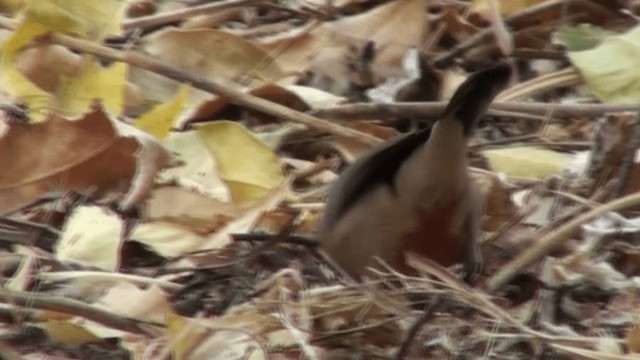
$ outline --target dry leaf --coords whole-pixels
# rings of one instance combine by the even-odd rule
[[[197,191],[215,199],[226,202],[230,201],[230,194],[225,184],[220,178],[217,166],[213,157],[207,148],[197,131],[171,132],[163,142],[168,151],[174,152],[181,163],[181,165],[166,170],[162,173],[169,179],[173,179],[183,187],[193,188]]]
[[[567,166],[571,160],[571,156],[564,153],[533,147],[511,147],[509,148],[483,151],[483,155],[488,158],[490,166],[493,171],[505,173],[510,176],[533,177],[543,179],[553,175],[560,174]]]
[[[171,305],[168,301],[167,295],[158,285],[153,285],[147,288],[140,288],[130,283],[122,282],[110,288],[106,293],[95,305],[109,311],[138,320],[159,323],[164,323],[166,319],[167,315],[171,313]]]
[[[293,91],[275,84],[266,84],[248,90],[247,92],[257,97],[262,98],[299,111],[304,112],[308,111],[312,107]],[[228,98],[219,96],[209,100],[205,101],[195,106],[193,111],[188,114],[176,127],[183,128],[186,122],[193,120],[214,118],[223,111],[227,111],[231,107],[237,107],[230,102]],[[259,114],[263,117],[269,117],[264,114]],[[245,111],[253,112],[250,109]],[[244,109],[242,106],[240,109]]]
[[[152,135],[157,139],[161,140],[165,138],[173,126],[178,116],[182,111],[188,96],[190,88],[188,85],[183,85],[176,93],[173,98],[152,108],[152,109],[139,116],[135,122],[135,126],[147,132]]]
[[[381,5],[367,12],[335,21],[325,23],[314,29],[297,29],[291,33],[265,40],[264,46],[271,51],[273,55],[277,56],[278,62],[288,72],[299,72],[307,68],[310,60],[332,48],[340,48],[343,54],[350,47],[360,49],[368,42],[372,42],[376,49],[376,55],[372,65],[375,84],[383,79],[400,73],[400,67],[403,56],[409,48],[421,46],[429,29],[428,17],[425,10],[428,2],[423,0],[400,0]],[[341,68],[345,65],[338,62],[335,66]],[[336,57],[336,61],[341,61],[340,57]]]
[[[241,205],[250,204],[263,197],[270,191],[282,183],[284,179],[280,161],[270,148],[258,140],[239,124],[226,121],[221,121],[198,127],[198,132],[211,153],[215,157],[221,179],[226,183],[230,190],[234,203]]]
[[[147,38],[144,48],[151,56],[162,59],[165,63],[172,65],[192,74],[221,81],[232,82],[240,88],[253,84],[274,81],[282,78],[284,74],[275,60],[264,49],[240,37],[227,32],[217,30],[200,28],[187,30],[173,29],[162,30]],[[172,95],[180,85],[175,81],[138,69],[132,69],[131,80],[143,89],[149,100],[164,102]],[[211,98],[211,94],[195,89],[190,96],[190,103],[196,103],[201,100]]]
[[[83,206],[75,209],[64,226],[61,237],[55,248],[56,257],[62,261],[70,261],[79,262],[112,272],[118,268],[120,259],[120,250],[123,240],[123,223],[117,214],[97,206]]]
[[[79,57],[55,45],[41,45],[32,50],[23,51],[33,40],[50,32],[69,31],[82,36],[98,39],[118,31],[123,5],[120,1],[110,0],[96,3],[79,0],[72,0],[63,2],[44,0],[28,1],[19,26],[3,44],[2,53],[0,84],[5,91],[29,105],[29,109],[61,109],[72,115],[76,115],[86,110],[89,104],[99,98],[111,112],[117,114],[121,114],[125,88],[125,78],[126,64],[120,62],[104,68],[87,55],[81,63]],[[43,112],[34,112],[31,116],[38,120]],[[44,61],[38,56],[45,56],[52,61]],[[77,75],[70,77],[65,77],[60,75]]]
[[[118,132],[128,128],[123,124],[119,124],[110,119],[99,107],[86,114],[80,119],[71,122],[52,113],[45,122],[38,123],[4,123],[4,130],[0,139],[0,160],[5,166],[0,177],[0,211],[10,209],[30,201],[48,192],[67,191],[87,192],[100,194],[125,189],[133,182],[128,198],[125,202],[126,206],[130,206],[145,196],[154,180],[155,171],[165,165],[169,156],[155,141],[145,141],[143,134],[127,134],[135,137],[120,136]]]

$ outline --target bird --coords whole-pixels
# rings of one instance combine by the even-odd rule
[[[467,143],[480,119],[498,93],[508,85],[512,71],[508,64],[501,62],[471,74],[457,89],[433,127],[397,136],[381,144],[346,167],[330,187],[324,211],[317,227],[320,246],[332,261],[354,279],[361,279],[368,274],[368,269],[381,266],[379,259],[401,273],[412,275],[413,271],[405,261],[405,254],[410,251],[431,259],[444,266],[462,263],[465,274],[469,275],[479,271],[481,262],[479,248],[484,202],[483,196],[468,172]]]

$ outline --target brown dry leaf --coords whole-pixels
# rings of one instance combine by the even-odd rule
[[[243,213],[233,220],[226,224],[223,228],[209,236],[206,242],[202,244],[198,250],[221,249],[231,243],[230,235],[236,233],[246,233],[252,231],[254,227],[259,220],[263,213],[274,209],[284,198],[287,193],[289,183],[285,181],[256,203],[249,207],[244,209]],[[220,259],[206,255],[204,256],[194,256],[190,259],[196,264],[211,265]]]
[[[497,231],[517,213],[517,208],[512,199],[504,184],[498,176],[488,173],[482,173],[474,172],[472,175],[474,179],[480,186],[483,195],[486,200],[485,211],[485,219],[483,225],[483,230],[491,232]]]
[[[352,138],[340,137],[336,137],[333,144],[343,157],[349,162],[353,161],[364,154],[371,149],[371,145],[366,145]],[[396,131],[394,129],[387,126],[378,125],[370,121],[359,120],[352,123],[351,127],[357,130],[377,137],[384,140],[389,139],[396,135]]]
[[[274,59],[268,54],[266,50],[240,37],[227,32],[210,29],[197,29],[183,30],[174,28],[160,31],[147,38],[144,48],[150,55],[184,71],[207,78],[216,79],[220,81],[232,82],[240,88],[254,84],[273,81],[283,78],[284,74]],[[144,71],[132,68],[131,77],[132,81],[143,89],[149,100],[162,102],[172,96],[180,84],[175,81]],[[211,94],[195,89],[191,94],[190,98],[193,103],[210,98]]]
[[[363,44],[367,41],[374,42],[376,50],[376,56],[372,66],[376,83],[383,78],[399,74],[401,62],[407,50],[412,47],[420,47],[428,34],[429,24],[426,9],[429,1],[421,0],[401,0],[382,5],[367,12],[335,21],[325,25],[330,32],[356,41],[356,44]]]
[[[145,219],[153,221],[167,221],[187,227],[198,233],[206,233],[216,229],[229,218],[234,218],[240,214],[240,208],[228,202],[224,202],[211,197],[204,191],[195,186],[188,186],[184,184],[178,184],[176,185],[162,185],[153,190],[149,199],[145,204]]]
[[[305,112],[309,110],[310,106],[294,92],[285,87],[280,86],[276,84],[264,84],[248,90],[251,95],[271,101],[298,111]],[[206,119],[215,118],[216,114],[228,109],[228,107],[236,105],[231,104],[228,98],[219,96],[210,100],[206,100],[193,108],[195,109],[176,126],[181,129],[184,125],[184,121],[199,119]],[[261,115],[265,117],[266,115]]]
[[[82,66],[82,57],[79,55],[60,45],[41,45],[39,46],[29,47],[17,55],[15,66],[21,72],[32,82],[42,89],[51,93],[58,89],[63,76],[71,77],[75,76],[79,73]]]
[[[120,204],[120,208],[124,210],[129,209],[147,199],[154,183],[159,172],[170,164],[171,156],[163,146],[152,136],[132,126],[120,121],[115,121],[114,124],[120,136],[131,139],[135,139],[139,146],[138,150],[133,155],[136,162],[136,167],[134,176],[132,180],[131,185],[125,197]]]
[[[422,58],[420,52],[415,48],[407,51],[403,59],[402,66],[402,75],[391,77],[377,86],[366,91],[367,97],[375,103],[383,103],[413,101],[418,101],[423,100],[428,101],[434,99],[430,95],[432,88],[438,87],[439,74],[435,71],[425,74]],[[435,75],[431,78],[426,77],[430,75]]]
[[[0,177],[0,211],[5,211],[28,202],[48,192],[67,191],[88,192],[102,194],[130,188],[122,207],[127,208],[138,202],[147,195],[154,180],[155,173],[168,162],[168,154],[151,137],[126,125],[112,120],[99,108],[95,108],[76,121],[70,121],[52,113],[45,122],[27,124],[13,122],[5,123],[0,142],[0,160],[5,166]]]
[[[445,26],[445,34],[455,39],[462,40],[478,32],[478,28],[472,24],[468,22],[466,18],[461,14],[459,10],[454,7],[444,9],[443,13],[431,19]]]
[[[636,325],[628,329],[626,336],[625,337],[625,338],[627,346],[630,352],[635,353],[640,353],[640,326]]]
[[[146,222],[137,224],[131,235],[131,238],[142,244],[146,245],[155,252],[163,257],[170,258],[181,256],[190,252],[196,251],[202,247],[202,244],[206,243],[208,239],[206,235],[198,233],[183,225],[165,221],[154,221],[152,222]]]
[[[377,53],[372,66],[375,84],[383,79],[400,73],[401,61],[406,51],[412,47],[420,47],[429,29],[429,24],[426,10],[427,0],[399,0],[382,5],[364,13],[305,29],[296,29],[295,31],[265,40],[264,45],[278,59],[278,63],[288,72],[300,72],[308,68],[310,62],[320,54],[330,50],[347,57],[350,48],[362,49],[367,42],[373,42]],[[319,64],[319,67],[334,68],[347,79],[352,77],[351,73],[342,61],[343,56],[335,56],[327,63]]]

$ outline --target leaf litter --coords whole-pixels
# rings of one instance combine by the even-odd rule
[[[229,0],[211,3],[141,0],[97,2],[89,6],[83,1],[16,0],[3,5],[0,59],[3,121],[0,136],[0,230],[2,271],[0,353],[5,358],[114,359],[396,359],[486,358],[633,359],[640,353],[637,310],[640,299],[638,235],[638,99],[634,61],[637,7],[631,2],[473,0],[469,2],[423,0],[318,2]],[[490,108],[470,144],[472,172],[488,198],[482,246],[485,269],[467,284],[452,270],[412,255],[409,262],[421,276],[407,276],[385,267],[360,284],[345,278],[317,251],[313,235],[330,183],[346,164],[375,144],[396,134],[431,125],[446,104],[447,97],[466,74],[499,59],[509,59],[519,77]]]

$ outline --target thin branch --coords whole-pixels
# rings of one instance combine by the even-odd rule
[[[430,319],[431,315],[435,310],[438,305],[442,302],[442,296],[437,296],[431,302],[427,304],[422,312],[417,316],[407,332],[406,333],[396,354],[394,357],[394,360],[404,360],[407,356],[409,352],[411,343],[412,343],[425,323]]]
[[[207,3],[202,5],[189,7],[136,18],[124,21],[122,26],[124,31],[128,31],[136,29],[145,29],[172,23],[178,22],[196,15],[200,15],[211,14],[225,10],[234,8],[252,6],[268,0],[228,0],[211,3]]]
[[[522,11],[504,20],[506,26],[511,27],[523,21],[530,21],[539,15],[558,7],[564,7],[580,5],[590,8],[594,13],[597,11],[601,12],[606,11],[606,8],[592,2],[583,0],[551,0],[532,6],[526,8]],[[489,27],[467,38],[448,51],[435,57],[434,60],[434,65],[439,68],[443,68],[449,66],[455,59],[468,51],[490,39],[493,35],[493,30]]]
[[[337,135],[352,138],[362,143],[370,145],[379,144],[381,140],[371,135],[332,123],[292,109],[282,105],[257,97],[221,83],[187,72],[140,52],[128,50],[124,51],[113,49],[90,41],[74,38],[70,36],[55,33],[50,36],[52,42],[85,53],[91,54],[98,57],[126,63],[161,75],[183,83],[188,83],[192,86],[201,90],[228,98],[231,103],[242,106],[271,115],[279,119],[303,124],[315,129]],[[0,16],[0,27],[13,30],[17,27],[17,22],[6,17]]]
[[[443,101],[437,102],[378,103],[358,103],[318,109],[312,112],[313,115],[324,118],[361,119],[381,119],[403,117],[434,117],[439,116],[449,102]],[[489,107],[488,114],[500,116],[501,112],[533,114],[538,115],[552,114],[556,117],[575,117],[584,116],[589,117],[602,115],[607,113],[629,111],[636,111],[640,108],[639,104],[559,104],[539,102],[494,102]]]
[[[141,326],[144,322],[111,313],[89,304],[77,300],[44,294],[28,292],[14,291],[4,289],[0,289],[0,301],[9,304],[32,308],[54,311],[60,312],[85,318],[112,328],[137,334],[148,335],[153,335],[150,331]],[[148,325],[162,326],[160,324],[145,323]]]
[[[530,247],[526,251],[504,266],[487,281],[487,288],[489,292],[495,292],[524,270],[559,246],[565,240],[579,230],[580,226],[597,217],[611,211],[616,211],[639,205],[640,203],[640,193],[635,193],[607,203],[571,220],[560,227],[539,239],[534,246]]]

